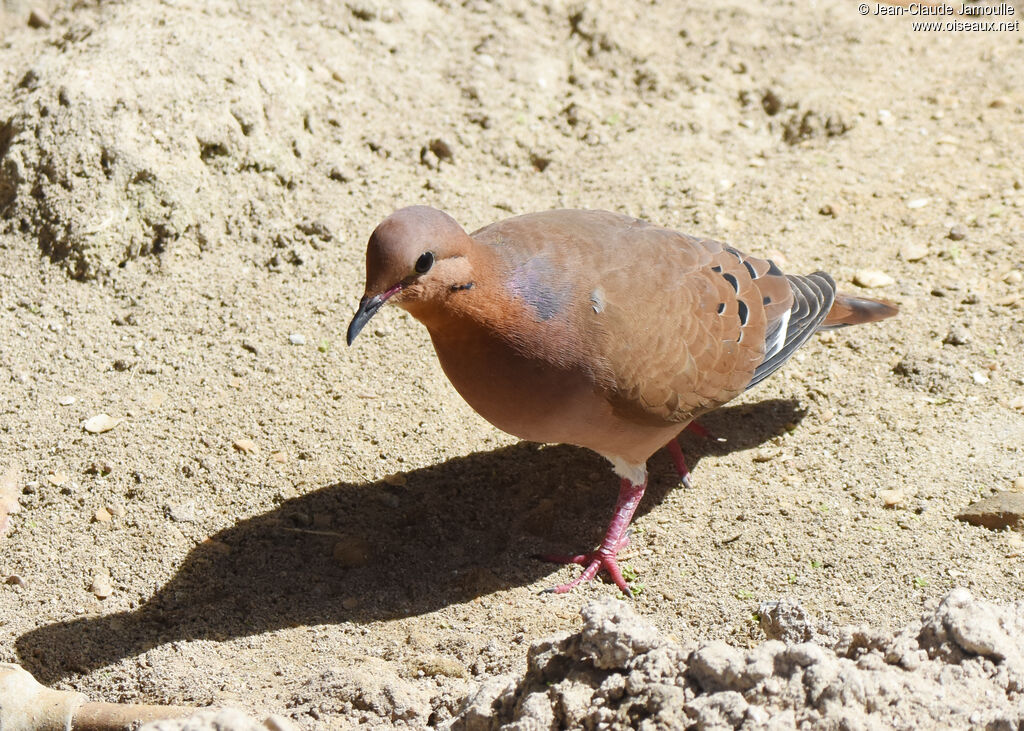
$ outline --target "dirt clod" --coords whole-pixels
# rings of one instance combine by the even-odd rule
[[[961,521],[995,530],[1010,528],[1017,530],[1024,530],[1024,493],[1013,491],[1000,491],[991,496],[973,503],[956,516]]]
[[[745,728],[771,721],[775,726],[854,727],[926,727],[939,723],[956,728],[983,725],[1011,728],[1024,721],[1024,708],[1018,692],[1024,680],[1024,602],[997,604],[974,599],[966,589],[956,589],[920,619],[892,635],[853,627],[821,633],[809,627],[804,614],[791,605],[776,616],[797,614],[796,626],[788,620],[777,634],[791,638],[791,643],[772,639],[747,651],[719,642],[683,647],[666,639],[620,600],[602,600],[583,607],[583,629],[532,645],[526,675],[513,681],[495,679],[471,694],[450,729],[514,729],[560,727],[649,728]]]

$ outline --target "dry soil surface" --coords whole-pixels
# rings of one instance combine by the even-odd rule
[[[582,605],[616,591],[598,580],[564,597],[537,593],[575,574],[531,556],[591,547],[604,532],[617,484],[603,459],[577,448],[520,444],[474,415],[443,377],[421,325],[387,307],[351,349],[343,333],[361,293],[364,243],[378,220],[413,202],[443,207],[470,230],[507,215],[557,207],[607,208],[731,243],[799,273],[825,268],[843,285],[900,302],[900,318],[813,339],[780,374],[703,421],[715,438],[683,437],[695,487],[679,487],[667,456],[658,454],[625,560],[638,594],[632,609],[669,638],[753,647],[765,639],[755,616],[762,601],[790,597],[835,624],[866,623],[881,632],[904,626],[956,586],[987,600],[1012,601],[1024,591],[1022,534],[965,524],[954,517],[977,499],[1024,487],[1024,35],[1012,30],[914,31],[913,21],[964,22],[964,18],[862,15],[852,1],[687,3],[402,0],[398,2],[70,2],[47,6],[4,0],[0,17],[0,472],[10,475],[0,509],[11,512],[0,555],[0,660],[18,662],[44,682],[110,701],[235,705],[260,716],[276,712],[309,729],[444,723],[480,685],[506,673],[523,676],[529,644],[554,633],[580,631]],[[1019,23],[1022,9],[1005,3],[983,21]]]

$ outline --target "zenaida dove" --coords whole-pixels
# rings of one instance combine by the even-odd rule
[[[563,560],[586,566],[579,578],[552,590],[562,594],[605,569],[624,594],[632,595],[616,562],[617,551],[628,542],[626,531],[646,487],[648,457],[666,444],[685,483],[689,477],[676,437],[696,417],[722,405],[772,374],[816,331],[886,319],[898,312],[892,303],[836,293],[834,280],[823,271],[805,276],[786,275],[770,260],[751,257],[717,241],[696,238],[623,215],[595,210],[560,210],[523,215],[489,225],[469,235],[447,213],[416,205],[392,213],[372,233],[367,247],[365,293],[346,333],[349,345],[385,302],[395,302],[427,327],[444,373],[471,407],[495,426],[522,439],[543,443],[567,443],[588,448],[607,458],[622,482],[614,515],[598,550]]]

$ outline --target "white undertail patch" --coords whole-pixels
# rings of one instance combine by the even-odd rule
[[[647,479],[647,471],[645,463],[636,464],[630,463],[620,458],[607,455],[603,455],[612,465],[614,471],[618,476],[627,480],[634,485],[644,485]]]

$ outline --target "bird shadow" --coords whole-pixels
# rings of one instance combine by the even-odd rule
[[[21,663],[44,684],[93,670],[173,641],[203,639],[220,641],[294,626],[347,622],[360,623],[418,615],[510,587],[534,584],[559,568],[531,557],[538,549],[566,551],[588,548],[599,541],[613,510],[617,483],[604,460],[587,450],[562,445],[544,446],[524,442],[487,452],[476,453],[372,483],[336,483],[285,501],[269,512],[244,520],[211,536],[191,550],[173,578],[136,609],[57,622],[28,631],[15,641]],[[804,416],[794,400],[771,400],[720,409],[700,421],[715,436],[728,436],[728,442],[683,436],[692,468],[701,456],[752,448],[780,434]],[[649,512],[678,482],[667,456],[651,459],[651,481],[639,512]]]

